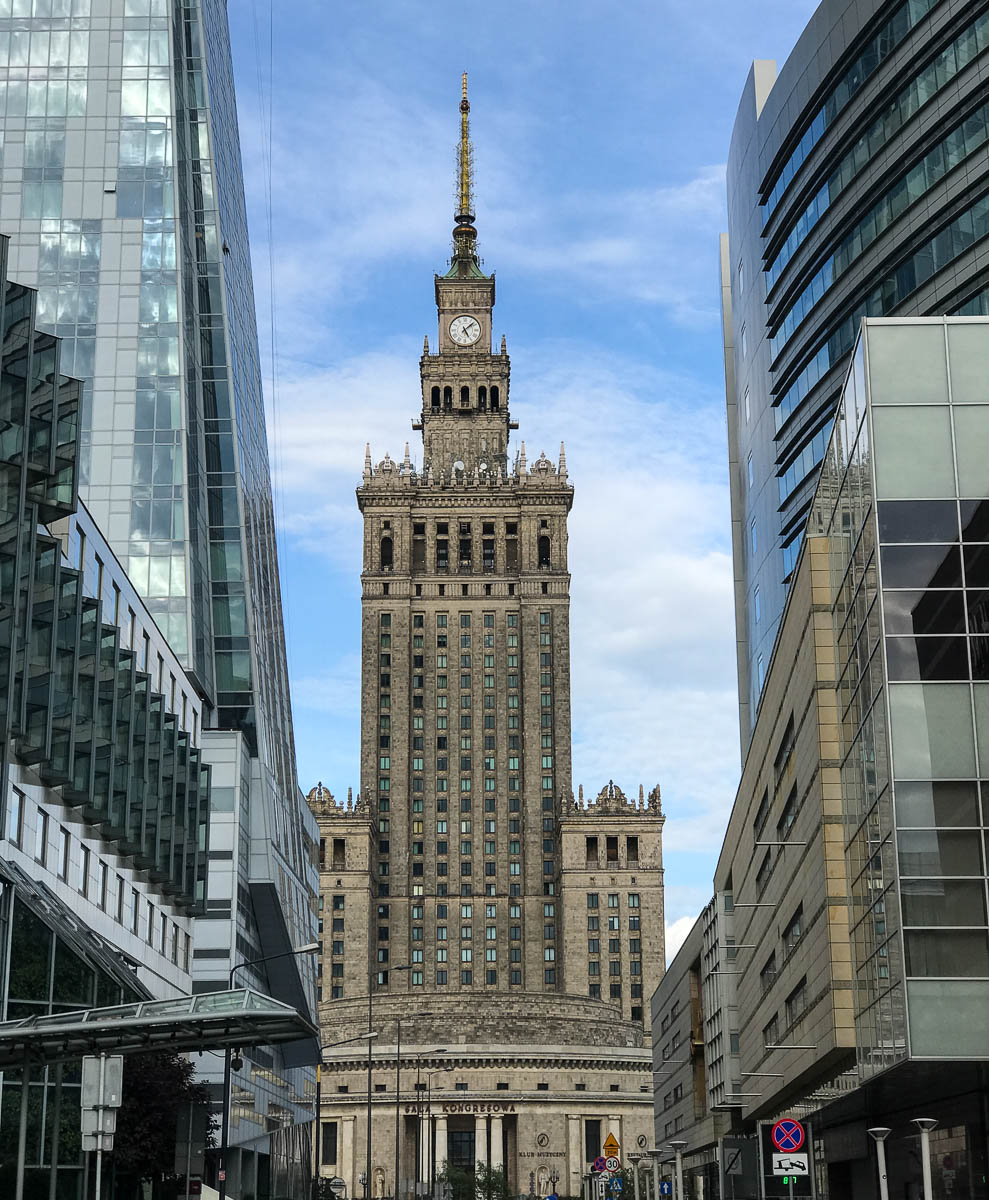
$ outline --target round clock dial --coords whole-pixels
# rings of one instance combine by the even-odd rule
[[[449,328],[451,339],[459,345],[465,346],[474,344],[481,335],[481,327],[476,318],[466,315],[456,316],[452,321]]]

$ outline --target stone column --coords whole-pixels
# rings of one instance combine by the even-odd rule
[[[429,1191],[431,1138],[430,1117],[423,1111],[419,1122],[420,1130],[420,1149],[419,1153],[420,1169],[420,1179],[423,1185],[422,1190],[424,1194]]]
[[[357,1181],[355,1167],[355,1116],[346,1116],[340,1122],[341,1144],[338,1154],[340,1174],[347,1184],[348,1194],[352,1196],[359,1196],[363,1194]]]
[[[487,1146],[487,1117],[483,1115],[475,1115],[475,1150],[474,1154],[475,1162],[487,1165],[488,1161]]]
[[[490,1165],[492,1169],[504,1167],[502,1116],[492,1116],[490,1120],[491,1140]]]
[[[448,1124],[446,1116],[437,1116],[436,1121],[436,1135],[435,1152],[436,1174],[438,1175],[443,1171],[448,1155]]]
[[[568,1115],[567,1122],[567,1172],[566,1177],[568,1184],[561,1180],[561,1191],[565,1190],[565,1194],[572,1196],[578,1196],[582,1190],[582,1176],[584,1172],[584,1165],[582,1159],[581,1116]]]

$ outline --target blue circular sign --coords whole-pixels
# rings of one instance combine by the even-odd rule
[[[780,1119],[773,1127],[771,1135],[773,1143],[780,1152],[797,1152],[804,1143],[804,1129],[800,1122],[789,1118]]]

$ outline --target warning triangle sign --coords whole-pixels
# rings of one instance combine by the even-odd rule
[[[612,1132],[610,1133],[604,1143],[604,1150],[606,1155],[610,1156],[614,1156],[618,1155],[620,1148],[619,1143]]]

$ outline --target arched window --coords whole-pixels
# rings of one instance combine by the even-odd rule
[[[493,412],[499,410],[499,388],[496,386],[492,386],[490,392],[490,406]]]
[[[452,409],[452,388],[448,385],[443,388],[443,405],[445,409]]]
[[[487,405],[487,388],[483,385],[478,388],[478,405],[479,409],[486,409]]]
[[[538,539],[538,567],[550,567],[550,538],[546,535],[540,535]]]
[[[390,536],[386,536],[381,539],[380,548],[380,565],[382,570],[390,570],[393,566],[393,541]]]
[[[432,409],[440,409],[440,390],[439,386],[433,386],[431,390],[431,405]]]
[[[470,392],[468,386],[465,385],[460,388],[460,404],[462,408],[467,408],[470,404]]]

